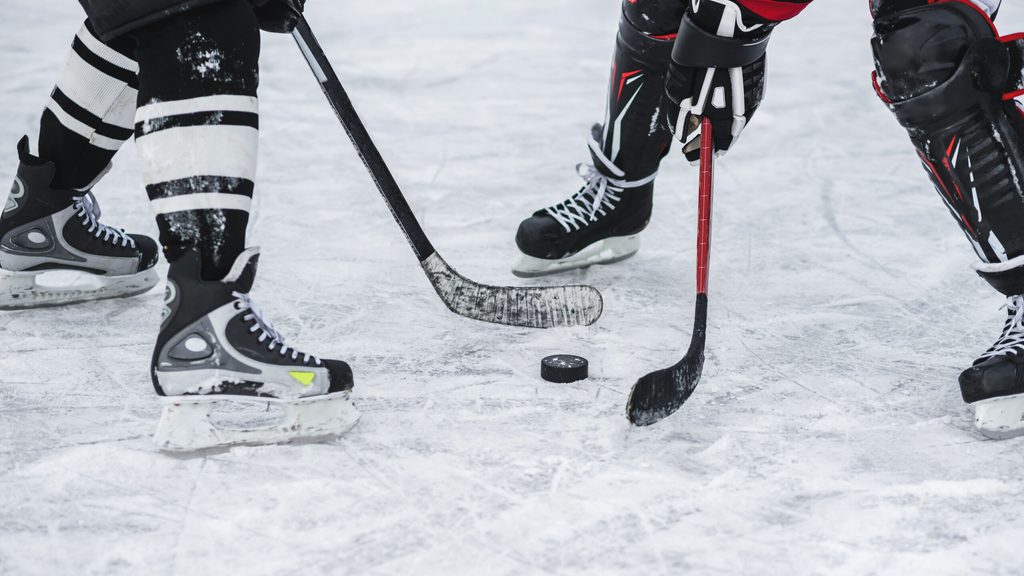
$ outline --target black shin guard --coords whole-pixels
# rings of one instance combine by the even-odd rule
[[[631,179],[644,178],[654,173],[671,142],[671,135],[661,118],[661,110],[665,75],[670,61],[675,35],[685,9],[685,2],[678,0],[624,0],[610,82],[607,111],[601,140],[604,154]]]
[[[1013,97],[1019,81],[1020,52],[1014,45],[1001,43],[990,20],[971,3],[952,0],[937,3],[911,2],[912,6],[901,10],[875,10],[875,33],[872,43],[877,69],[876,88],[910,136],[933,183],[982,260],[994,270],[1014,269],[1015,259],[1024,255],[1024,121]],[[999,290],[1009,288],[999,282],[992,282]]]

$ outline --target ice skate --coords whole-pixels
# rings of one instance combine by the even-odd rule
[[[1024,294],[1007,298],[1007,318],[1002,335],[991,348],[977,359],[972,367],[962,373],[959,379],[963,400],[975,407],[975,425],[984,436],[994,439],[1004,439],[1024,435]]]
[[[0,216],[0,310],[9,310],[61,305],[108,298],[133,296],[150,290],[159,280],[153,268],[158,259],[156,242],[148,237],[113,228],[99,222],[100,210],[90,191],[54,190],[51,185],[55,170],[54,165],[29,154],[27,137],[19,143],[18,149],[21,162],[16,179]]]
[[[155,442],[161,449],[183,451],[241,444],[265,444],[342,434],[352,428],[360,417],[350,399],[353,382],[351,369],[345,362],[317,358],[286,345],[281,335],[264,319],[249,295],[256,271],[259,249],[251,248],[240,254],[227,276],[221,281],[201,280],[201,259],[194,249],[187,252],[170,266],[162,325],[152,362],[153,382],[163,404],[163,413],[155,435]]]
[[[654,174],[632,181],[603,154],[599,140],[602,129],[599,125],[594,125],[589,143],[593,164],[578,164],[577,170],[586,183],[577,193],[559,204],[538,211],[520,224],[516,237],[516,243],[522,254],[513,266],[513,274],[522,277],[536,277],[594,265],[614,263],[633,256],[639,249],[639,234],[647,225],[651,215]]]

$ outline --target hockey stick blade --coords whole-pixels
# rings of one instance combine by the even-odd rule
[[[325,95],[414,252],[433,287],[446,306],[455,313],[476,320],[519,327],[546,328],[594,324],[603,313],[603,300],[599,290],[583,285],[541,287],[502,287],[479,284],[462,276],[442,259],[430,242],[377,148],[354,108],[338,77],[305,19],[301,18],[293,36]]]
[[[452,268],[435,252],[421,264],[441,299],[451,311],[463,316],[504,325],[533,328],[563,327],[594,324],[599,318],[604,307],[600,292],[590,286],[576,285],[549,287],[500,287],[479,284],[462,276]]]
[[[683,359],[672,367],[653,372],[642,377],[634,385],[627,404],[627,414],[630,422],[637,426],[649,426],[676,412],[690,397],[700,381],[705,358],[704,354],[705,346],[708,299],[704,293],[697,296],[693,334],[689,348]]]
[[[703,368],[707,326],[710,247],[712,211],[714,158],[712,126],[706,117],[701,124],[700,190],[698,206],[697,265],[697,293],[695,307],[694,327],[689,348],[682,360],[670,368],[655,371],[640,378],[633,386],[626,406],[628,421],[637,426],[649,426],[676,412],[690,397],[700,381]]]

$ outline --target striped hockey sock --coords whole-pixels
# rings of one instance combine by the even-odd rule
[[[125,141],[132,136],[138,85],[138,65],[132,58],[133,42],[123,39],[104,44],[95,37],[86,22],[76,35],[62,73],[42,115],[39,138],[39,153],[42,158],[54,162],[57,170],[53,184],[56,189],[87,189],[104,173],[113,157]]]
[[[252,9],[245,1],[239,0],[176,16],[135,35],[139,62],[139,104],[135,117],[134,130],[146,189],[155,213],[166,258],[172,263],[193,246],[202,256],[203,277],[212,281],[223,277],[246,246],[245,235],[254,188],[258,143],[258,105],[257,94],[260,34]]]

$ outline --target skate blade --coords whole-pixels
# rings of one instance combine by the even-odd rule
[[[147,292],[159,282],[159,276],[155,270],[149,269],[133,275],[117,276],[104,276],[76,271],[14,272],[0,270],[0,310],[15,310],[59,306],[111,298],[130,297]]]
[[[522,254],[517,261],[513,264],[512,271],[517,277],[531,278],[549,275],[587,267],[594,265],[605,265],[615,263],[629,258],[636,254],[641,246],[638,235],[627,236],[609,238],[593,243],[574,255],[558,260],[550,260],[537,258]]]
[[[1024,435],[1024,394],[995,398],[980,401],[973,404],[975,411],[975,425],[982,435],[991,439],[1002,440]]]
[[[281,443],[303,439],[314,439],[340,435],[354,427],[361,416],[350,400],[351,392],[342,392],[327,395],[294,400],[283,400],[242,396],[190,396],[162,397],[163,411],[153,440],[159,449],[170,451],[194,451],[208,448]],[[220,406],[249,409],[249,415],[259,418],[260,407],[267,414],[272,407],[280,413],[270,423],[254,426],[216,421],[214,410]]]

